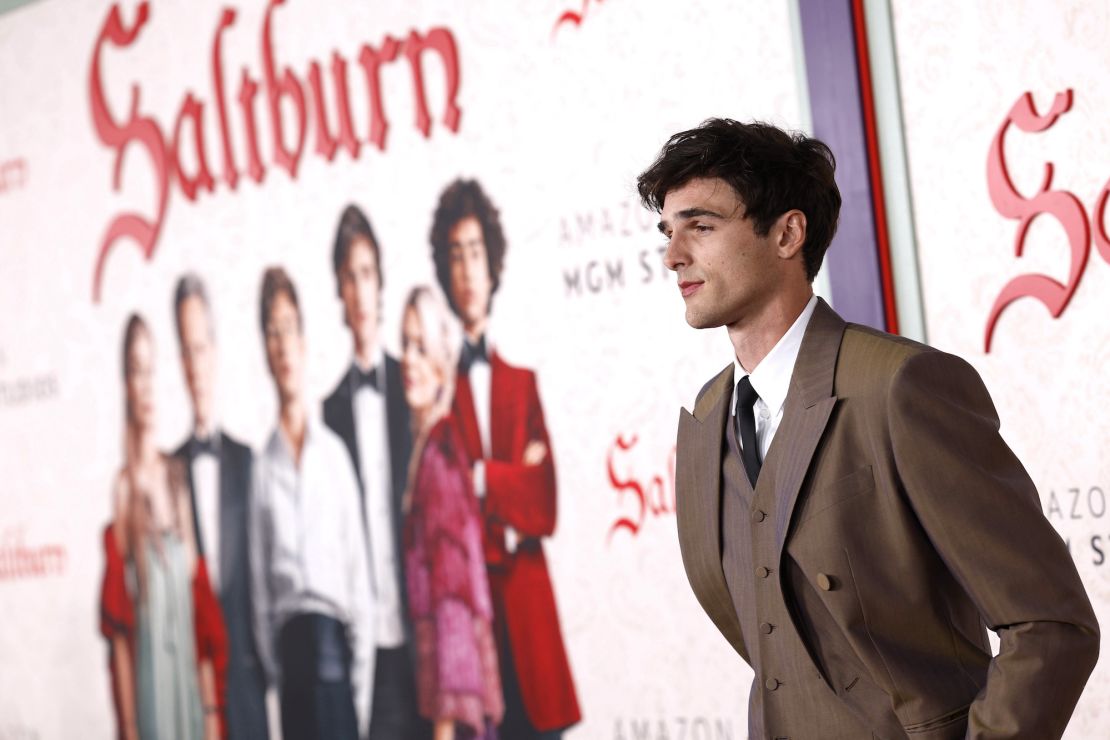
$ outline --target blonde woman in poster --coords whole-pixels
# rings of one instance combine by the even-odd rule
[[[481,517],[471,478],[471,464],[454,418],[449,412],[452,404],[458,337],[444,305],[426,286],[414,288],[406,301],[402,326],[402,374],[405,396],[410,408],[415,440],[406,503],[409,509],[405,527],[406,571],[417,652],[418,700],[421,714],[435,723],[435,740],[482,738],[493,740],[504,709],[493,629],[493,613],[482,545]]]
[[[192,528],[193,515],[180,464],[157,449],[155,442],[153,338],[146,321],[133,314],[126,325],[123,348],[123,373],[125,388],[125,461],[115,480],[113,520],[105,534],[106,570],[102,589],[101,630],[109,641],[114,696],[121,738],[196,739],[221,737],[222,708],[217,689],[217,674],[226,664],[226,643],[218,605],[211,591],[203,562],[198,558]]]

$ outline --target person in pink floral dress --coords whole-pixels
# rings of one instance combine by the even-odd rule
[[[405,550],[407,585],[416,641],[418,700],[421,714],[435,723],[435,740],[494,740],[504,711],[503,698],[492,625],[493,613],[483,551],[480,512],[471,477],[471,464],[454,417],[450,414],[456,363],[457,331],[445,307],[430,288],[414,287],[406,302],[402,325],[402,379],[414,429],[414,445],[406,501]]]

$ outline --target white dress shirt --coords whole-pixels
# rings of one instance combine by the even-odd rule
[[[758,397],[754,404],[755,430],[761,460],[765,460],[774,436],[781,422],[786,398],[803,337],[817,303],[817,297],[813,295],[799,316],[771,350],[751,373],[747,372],[738,361],[734,359],[733,397],[731,404],[732,416],[736,415],[736,400],[735,385],[745,376],[750,376],[750,381]],[[742,447],[742,443],[738,437],[737,442]]]
[[[357,445],[365,499],[366,530],[369,538],[370,566],[374,594],[376,627],[376,644],[383,648],[395,648],[404,644],[403,611],[398,573],[398,550],[393,527],[394,519],[388,421],[386,402],[387,395],[384,356],[379,347],[372,367],[376,368],[377,390],[364,383],[355,390],[352,401]]]
[[[280,678],[280,668],[275,658],[276,639],[286,621],[297,614],[314,613],[336,618],[346,624],[352,653],[351,682],[361,734],[365,737],[370,717],[375,653],[373,608],[364,532],[361,521],[357,481],[346,448],[337,436],[316,420],[308,420],[299,468],[279,425],[256,461],[250,522],[253,608],[260,656],[272,681]]]
[[[218,594],[220,586],[220,521],[219,458],[210,452],[206,451],[195,456],[191,464],[191,475],[199,525],[207,572],[213,591]]]
[[[482,451],[483,459],[489,457],[491,448],[490,435],[491,397],[492,372],[489,357],[493,351],[488,332],[484,336],[487,354],[486,360],[475,360],[470,365],[467,376],[471,391]],[[486,492],[484,463],[480,460],[474,464],[474,481],[475,492],[479,499],[484,498]]]

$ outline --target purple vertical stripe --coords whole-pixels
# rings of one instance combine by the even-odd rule
[[[838,231],[825,258],[835,309],[847,320],[885,330],[885,319],[872,198],[870,190],[866,137],[850,0],[798,0],[814,135],[829,145],[837,159],[837,181],[843,200]]]

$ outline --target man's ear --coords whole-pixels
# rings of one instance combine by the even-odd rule
[[[799,210],[793,209],[781,215],[775,225],[775,232],[778,236],[776,247],[778,256],[783,259],[791,259],[800,255],[806,238],[807,223],[805,214]]]

